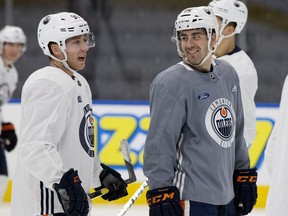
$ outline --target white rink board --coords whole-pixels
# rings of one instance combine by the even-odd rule
[[[109,101],[108,103],[96,101],[93,106],[93,111],[96,115],[101,117],[109,115],[123,116],[128,116],[130,115],[138,120],[143,116],[149,116],[149,108],[148,103],[118,102]],[[4,121],[10,121],[14,123],[16,128],[16,132],[19,133],[20,121],[20,103],[15,102],[5,105],[2,110]],[[257,117],[262,119],[268,118],[275,121],[277,117],[278,111],[278,105],[268,106],[270,105],[265,106],[261,105],[262,106],[257,106]],[[145,140],[145,133],[139,135],[137,134],[131,139],[130,144],[130,148],[136,151],[142,148],[144,144]],[[265,185],[269,184],[270,179],[265,166],[265,161],[261,165],[259,171],[259,176],[258,183]],[[11,175],[15,170],[14,164],[17,152],[17,148],[11,152],[6,154],[7,155],[8,165],[9,174]],[[143,175],[141,170],[142,166],[138,164],[135,168],[136,170],[137,176],[140,181],[145,179]],[[108,139],[104,136],[103,140]]]
[[[99,150],[100,160],[109,158],[104,154],[102,156],[103,149],[108,142],[110,146],[109,142],[111,134],[105,132],[105,125],[102,120],[110,121],[113,126],[113,120],[117,119],[121,121],[130,121],[136,124],[136,127],[131,135],[128,139],[131,151],[135,154],[134,167],[138,181],[144,181],[145,177],[142,171],[142,165],[143,161],[141,161],[145,139],[147,132],[147,119],[149,119],[149,108],[148,103],[144,102],[135,103],[127,102],[120,102],[112,101],[104,102],[94,101],[93,110],[99,121],[98,133],[100,138],[98,144],[102,149]],[[4,121],[10,121],[14,123],[16,128],[16,132],[18,133],[20,125],[20,103],[16,102],[12,102],[4,106],[2,110],[3,111]],[[264,119],[274,123],[276,120],[278,112],[278,105],[261,105],[257,106],[257,122]],[[263,157],[260,161],[258,168],[258,185],[269,186],[270,179],[265,164]],[[11,176],[16,169],[14,166],[17,152],[17,146],[16,149],[9,153],[6,153],[8,164],[9,176]],[[121,166],[119,162],[119,166],[114,166],[114,168],[125,175],[125,167]],[[124,131],[128,130],[134,124],[128,124],[124,123],[123,126]],[[120,141],[121,135],[116,139]],[[262,152],[263,155],[264,148]]]

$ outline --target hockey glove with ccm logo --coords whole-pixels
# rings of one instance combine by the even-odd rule
[[[246,215],[252,211],[253,207],[256,203],[257,199],[257,184],[256,186],[257,179],[257,175],[256,168],[252,169],[250,169],[236,170],[234,172],[233,178],[234,186],[234,191],[235,195],[234,202],[237,215]]]
[[[2,128],[0,138],[0,143],[8,152],[12,151],[15,147],[17,143],[17,136],[15,132],[15,129],[13,124],[9,122],[2,123]]]
[[[65,173],[61,179],[59,184],[55,183],[53,186],[57,193],[58,198],[62,206],[65,213],[70,216],[87,216],[89,211],[88,197],[87,196],[81,184],[81,180],[80,180],[78,175],[78,171],[73,169],[70,169]]]
[[[121,174],[119,173],[115,170],[102,163],[101,164],[101,168],[102,166],[103,170],[100,174],[100,176],[101,186],[109,189],[109,193],[105,194],[106,195],[100,196],[105,200],[112,201],[123,197],[127,195],[128,195],[126,182],[122,179]]]
[[[159,188],[152,190],[148,190],[146,194],[147,202],[150,208],[149,211],[149,216],[182,216],[183,214],[183,210],[180,204],[180,197],[178,188],[174,186]]]

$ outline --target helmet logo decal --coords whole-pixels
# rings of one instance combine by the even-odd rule
[[[43,20],[43,23],[44,25],[48,24],[49,20],[50,22],[51,17],[50,16],[46,16]]]
[[[229,148],[232,144],[234,140],[235,136],[235,124],[236,120],[232,104],[228,99],[224,98],[219,98],[212,103],[207,111],[205,119],[205,123],[207,130],[209,134],[214,140],[217,144],[224,148]]]
[[[211,11],[207,8],[203,8],[203,9],[206,13],[210,15],[211,13]]]
[[[71,17],[75,19],[79,19],[80,17],[75,14],[71,14]]]

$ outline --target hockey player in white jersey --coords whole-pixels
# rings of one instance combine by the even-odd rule
[[[252,61],[245,51],[236,45],[236,34],[240,34],[244,27],[247,21],[248,13],[247,7],[243,2],[235,0],[214,0],[209,3],[209,6],[213,11],[217,18],[219,24],[220,32],[219,44],[214,54],[217,58],[226,60],[234,67],[239,77],[242,98],[244,117],[245,120],[244,125],[244,137],[248,146],[253,142],[256,136],[256,107],[254,99],[258,86],[258,79],[257,72],[254,65]]]
[[[18,73],[14,64],[21,56],[25,52],[26,48],[26,37],[23,31],[20,27],[16,26],[6,25],[0,32],[0,207],[7,187],[8,178],[8,174],[7,163],[4,150],[11,152],[15,147],[17,143],[17,137],[13,123],[9,122],[5,122],[5,117],[2,116],[1,108],[10,100],[16,88],[18,81]]]
[[[288,134],[287,132],[288,124],[288,77],[287,75],[282,89],[280,105],[276,122],[273,129],[266,146],[265,153],[265,163],[267,166],[271,179],[269,187],[269,191],[267,200],[266,204],[265,215],[268,216],[287,216],[287,197],[288,191],[287,176],[287,172],[288,156],[288,144],[287,146]]]
[[[109,189],[109,193],[102,196],[102,198],[109,201],[117,199],[127,195],[126,184],[119,173],[104,164],[100,164],[99,160],[94,151],[94,120],[92,110],[92,97],[89,85],[83,76],[76,72],[84,69],[88,50],[95,45],[94,36],[90,31],[88,24],[83,18],[74,13],[65,12],[48,15],[41,19],[37,30],[38,41],[43,53],[49,57],[50,65],[33,72],[26,81],[22,89],[20,131],[18,153],[16,164],[17,169],[13,179],[11,214],[15,216],[58,215],[85,216],[90,214],[91,201],[87,195],[92,187],[102,186]]]
[[[257,173],[255,169],[250,169],[250,162],[245,140],[243,135],[244,121],[239,80],[234,68],[224,60],[212,59],[212,54],[216,47],[219,27],[216,18],[208,6],[187,8],[180,13],[175,22],[173,38],[177,45],[178,54],[183,60],[158,74],[151,84],[150,91],[150,112],[151,118],[149,130],[146,139],[144,151],[144,173],[148,180],[149,189],[146,194],[150,216],[236,216],[236,209],[241,206],[241,215],[246,215],[252,210],[257,198]]]

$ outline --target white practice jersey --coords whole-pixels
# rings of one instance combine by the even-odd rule
[[[223,59],[229,62],[235,69],[239,77],[241,90],[242,100],[244,115],[244,137],[246,141],[247,145],[252,144],[256,136],[256,107],[254,99],[256,92],[258,88],[258,79],[257,72],[253,63],[249,56],[242,50],[237,46],[234,51],[227,55],[218,58]]]
[[[3,58],[0,55],[0,124],[2,121],[1,107],[11,99],[12,95],[16,88],[16,86],[18,82],[18,74],[16,69],[14,65],[12,64],[7,67],[4,64]]]
[[[91,187],[96,187],[100,186],[99,174],[102,170],[99,161],[94,152],[94,119],[92,115],[92,98],[90,88],[86,80],[79,74],[75,72],[73,78],[57,68],[48,66],[33,73],[27,80],[22,88],[21,109],[20,132],[18,147],[18,152],[16,164],[16,171],[12,178],[13,182],[11,215],[16,216],[20,215],[25,216],[29,216],[44,215],[64,212],[52,185],[59,182],[64,173],[71,168],[77,169],[84,189],[88,194]]]
[[[288,176],[287,168],[288,162],[288,142],[287,144],[288,136],[287,130],[288,126],[288,77],[286,77],[283,88],[278,116],[274,127],[268,141],[265,152],[265,163],[271,176],[270,188],[266,205],[266,216],[287,216],[287,202],[288,186],[287,182]]]

